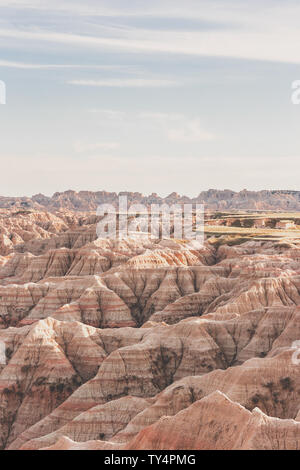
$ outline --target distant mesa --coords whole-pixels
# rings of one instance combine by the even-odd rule
[[[74,211],[95,211],[99,204],[106,203],[112,204],[117,206],[119,196],[127,196],[129,203],[134,203],[148,205],[164,202],[170,204],[177,203],[196,203],[200,204],[204,203],[207,209],[224,211],[231,210],[247,210],[264,211],[268,210],[295,211],[300,211],[300,191],[288,190],[272,190],[250,191],[244,189],[240,192],[236,192],[229,189],[222,190],[211,189],[200,192],[197,197],[192,198],[173,192],[164,198],[155,193],[147,196],[139,192],[135,192],[123,191],[118,193],[114,192],[98,191],[79,191],[69,190],[62,192],[55,192],[51,198],[42,194],[37,194],[31,197],[10,197],[0,196],[0,208],[9,208],[13,206],[24,206],[38,210],[56,211],[62,209],[68,209]]]

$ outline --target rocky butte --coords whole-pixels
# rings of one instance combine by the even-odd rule
[[[119,196],[126,195],[130,203],[140,203],[146,205],[164,203],[172,204],[177,203],[204,203],[208,209],[217,210],[269,210],[300,211],[300,191],[284,190],[272,190],[252,191],[244,190],[237,192],[227,189],[223,190],[212,189],[200,192],[198,196],[193,197],[189,197],[173,192],[164,198],[154,193],[147,196],[137,192],[121,192],[118,194],[114,192],[100,191],[95,192],[89,191],[77,191],[69,190],[61,193],[57,192],[50,197],[42,194],[38,194],[31,197],[6,197],[0,196],[0,208],[4,208],[8,209],[18,207],[25,209],[32,208],[38,210],[56,211],[62,209],[68,209],[74,211],[95,211],[99,204],[106,203],[117,204]]]
[[[300,239],[298,232],[300,215],[289,213],[286,218],[293,221],[293,227],[276,227],[276,219],[283,220],[285,215],[270,213],[276,205],[283,211],[299,210],[299,193],[278,191],[240,192],[210,190],[198,197],[207,200],[212,213],[207,217],[206,238],[203,247],[196,249],[187,241],[173,239],[149,240],[128,239],[119,240],[97,239],[95,208],[99,200],[117,200],[117,193],[59,192],[51,198],[41,195],[30,198],[1,198],[0,225],[0,345],[0,448],[6,450],[61,449],[104,449],[113,452],[119,449],[254,449],[300,449]],[[130,192],[133,201],[143,201],[144,195]],[[216,214],[221,208],[231,210],[230,214]],[[183,200],[175,192],[168,200]],[[160,199],[155,193],[147,201]],[[247,207],[254,215],[241,209]]]

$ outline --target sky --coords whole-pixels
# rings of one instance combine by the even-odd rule
[[[297,0],[86,0],[0,0],[0,80],[6,85],[6,105],[0,104],[0,196],[30,196],[37,193],[52,195],[55,191],[73,190],[139,191],[147,195],[153,192],[165,196],[173,191],[192,197],[209,188],[241,190],[280,189],[300,189],[300,106],[291,103],[292,83],[300,78],[300,4]]]

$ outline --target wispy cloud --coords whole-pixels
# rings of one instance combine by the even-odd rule
[[[81,189],[83,180],[99,189],[99,184],[116,189],[136,189],[135,184],[154,190],[184,185],[196,192],[202,184],[240,186],[242,177],[244,186],[265,185],[265,173],[251,158],[260,155],[262,163],[278,157],[277,171],[271,173],[269,185],[280,186],[284,175],[291,185],[297,185],[299,108],[290,105],[290,82],[297,78],[297,68],[284,65],[291,63],[300,64],[300,2],[295,0],[184,0],[50,0],[0,0],[1,79],[6,81],[11,99],[8,106],[2,108],[1,166],[9,177],[4,178],[2,192],[43,191],[43,184],[53,191],[75,184]],[[273,61],[277,64],[241,62],[242,60]],[[282,157],[287,154],[295,155],[288,166]],[[38,178],[31,172],[38,165]],[[188,155],[193,156],[193,163],[187,164]],[[25,155],[37,156],[26,161]],[[14,153],[16,159],[8,158]]]
[[[158,136],[162,137],[172,143],[188,143],[192,144],[211,141],[215,139],[215,135],[207,130],[198,116],[188,116],[181,113],[149,112],[124,112],[116,110],[103,110],[99,109],[94,111],[100,116],[102,125],[113,126],[117,125],[119,133],[123,127],[131,129],[139,130],[140,133],[152,131]]]
[[[140,88],[144,87],[149,88],[156,87],[154,88],[163,87],[169,87],[178,86],[181,84],[173,80],[157,79],[142,79],[138,78],[136,79],[118,79],[96,80],[71,80],[67,82],[68,84],[82,86],[102,87],[135,88]]]
[[[88,142],[76,141],[73,145],[74,150],[79,153],[85,152],[89,152],[97,150],[112,150],[116,149],[120,147],[120,144],[116,142],[104,142],[92,143]]]
[[[169,141],[173,142],[192,143],[214,140],[215,136],[211,133],[204,129],[200,119],[197,117],[191,118],[179,113],[163,113],[159,112],[153,113],[144,113],[140,113],[140,117],[146,119],[158,122],[159,126],[163,130]]]
[[[91,113],[95,113],[107,120],[121,120],[125,118],[126,118],[126,113],[123,111],[108,109],[94,109],[96,108],[88,110]]]
[[[74,17],[76,16],[84,18],[88,16],[109,18],[113,19],[133,17],[142,18],[185,18],[206,20],[213,22],[220,19],[222,22],[227,21],[238,24],[248,24],[254,21],[267,23],[275,17],[278,22],[286,17],[293,18],[296,26],[298,21],[295,15],[295,10],[299,11],[299,7],[294,0],[284,0],[286,2],[254,0],[247,2],[240,0],[198,0],[186,0],[183,4],[182,0],[150,0],[130,0],[129,2],[116,0],[85,0],[85,2],[78,0],[52,0],[48,2],[41,0],[0,0],[0,7],[18,10],[24,10],[29,9],[36,12],[45,12],[62,14]],[[265,13],[272,13],[267,17],[261,15],[257,15],[258,8]]]
[[[170,121],[168,122],[175,121],[179,121],[183,119],[185,117],[180,113],[174,113],[154,112],[141,112],[139,115],[140,118],[146,119],[150,119],[163,122],[166,121]]]
[[[8,0],[0,0],[0,7],[20,10],[30,8],[34,27],[24,27],[24,21],[18,22],[18,14],[13,23],[1,18],[0,37],[10,40],[31,41],[39,46],[40,41],[63,44],[67,47],[76,45],[85,48],[95,48],[99,50],[127,51],[131,53],[167,53],[198,56],[225,57],[291,63],[300,63],[300,54],[299,50],[300,36],[298,22],[300,7],[296,2],[287,0],[282,4],[277,1],[262,2],[257,0],[249,2],[226,0],[217,0],[213,2],[205,0],[188,0],[183,4],[182,0],[161,0],[121,2],[107,1],[99,1],[88,0],[83,4],[74,0],[70,2],[54,0],[50,3],[37,0],[16,0],[12,3]],[[186,30],[169,30],[168,21],[173,18],[190,18],[211,24],[211,28]],[[159,30],[145,28],[147,18],[161,18]],[[49,11],[59,17],[59,22],[49,21],[48,25],[44,18],[44,11]],[[136,16],[134,27],[126,22],[126,16]],[[75,27],[69,32],[70,17],[75,19]]]
[[[291,63],[300,63],[300,52],[299,48],[300,36],[299,29],[270,29],[266,31],[262,29],[254,30],[247,29],[243,30],[187,32],[167,31],[152,31],[135,28],[121,28],[110,31],[104,31],[102,36],[94,36],[46,31],[32,31],[16,29],[0,29],[0,37],[5,38],[34,41],[38,43],[42,41],[61,43],[67,46],[74,45],[86,48],[94,48],[102,50],[128,51],[132,53],[165,53],[200,56],[223,57]]]
[[[199,119],[193,119],[189,120],[185,119],[182,123],[175,128],[171,128],[167,131],[167,135],[169,140],[175,142],[180,142],[187,143],[209,141],[214,139],[214,135],[206,131],[203,127]]]
[[[12,61],[0,60],[0,67],[12,68],[23,69],[39,69],[43,70],[54,69],[97,69],[106,71],[117,70],[121,70],[126,67],[115,65],[100,65],[94,64],[96,65],[90,64],[52,64],[32,63],[16,62]]]

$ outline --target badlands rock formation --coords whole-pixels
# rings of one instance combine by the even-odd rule
[[[0,447],[4,449],[300,449],[300,241],[293,239],[277,241],[249,241],[231,246],[207,240],[202,248],[196,248],[190,243],[177,240],[106,240],[96,238],[96,217],[90,213],[55,210],[48,212],[39,209],[5,209],[0,214]],[[34,201],[41,206],[49,200],[39,196]]]
[[[244,190],[237,192],[228,189],[222,190],[209,189],[211,190],[201,192],[198,196],[191,198],[174,192],[163,198],[155,193],[146,196],[138,192],[122,192],[118,194],[114,192],[98,191],[99,192],[83,191],[78,192],[70,190],[61,193],[57,192],[51,197],[44,196],[43,194],[38,194],[31,197],[0,197],[0,207],[6,209],[12,209],[17,208],[26,210],[31,209],[53,211],[68,209],[74,211],[96,211],[99,204],[106,203],[117,205],[119,196],[127,196],[129,204],[140,203],[146,205],[166,203],[168,204],[185,203],[205,203],[206,209],[219,210],[229,210],[244,209],[249,210],[300,211],[300,192],[288,190],[276,190],[250,191]]]

